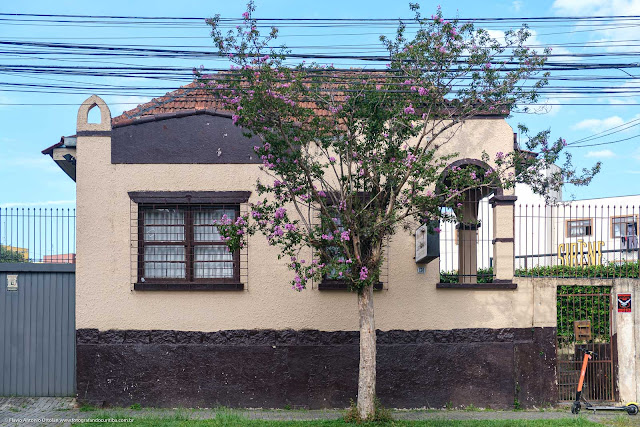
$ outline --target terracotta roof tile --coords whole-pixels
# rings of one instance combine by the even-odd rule
[[[196,82],[192,82],[162,96],[124,112],[119,116],[112,118],[112,126],[122,125],[125,122],[131,122],[142,117],[188,110],[202,111],[204,110],[232,114],[229,110],[224,109],[222,103],[213,96],[210,92],[203,88],[200,88]],[[301,103],[302,106],[316,109],[316,114],[324,116],[330,114],[328,110],[317,108],[314,102],[309,102]],[[503,116],[508,115],[508,112],[485,112],[478,113],[479,116]],[[338,93],[334,95],[338,100],[346,95]]]

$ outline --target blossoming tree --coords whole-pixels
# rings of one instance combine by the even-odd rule
[[[568,183],[586,185],[600,167],[575,172],[568,156],[562,168],[550,175],[540,173],[559,160],[565,140],[549,141],[549,131],[526,137],[526,149],[500,153],[483,153],[482,159],[490,168],[474,166],[447,168],[458,154],[446,146],[467,119],[490,113],[508,114],[522,104],[535,103],[548,75],[541,73],[548,52],[538,53],[526,47],[527,29],[507,32],[503,43],[491,38],[487,31],[444,19],[440,10],[428,19],[420,15],[418,5],[411,5],[418,31],[410,40],[401,21],[395,38],[380,37],[390,56],[385,70],[343,70],[314,64],[286,66],[286,48],[271,48],[278,29],[262,37],[253,18],[254,4],[250,1],[244,14],[244,24],[224,34],[218,16],[208,20],[216,47],[236,64],[227,72],[211,75],[195,70],[201,86],[210,90],[249,136],[258,136],[263,143],[255,147],[267,180],[256,183],[261,200],[252,205],[250,213],[237,219],[225,218],[220,222],[221,233],[233,251],[246,245],[247,236],[261,231],[272,245],[277,246],[292,272],[292,288],[300,292],[313,280],[328,278],[343,280],[356,295],[360,322],[360,364],[357,409],[362,420],[373,417],[376,379],[376,340],[372,286],[379,281],[385,242],[393,234],[430,220],[461,221],[464,214],[463,204],[472,190],[488,194],[497,188],[512,189],[517,182],[528,182],[537,193],[545,194]]]

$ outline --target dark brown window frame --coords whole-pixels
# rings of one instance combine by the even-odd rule
[[[137,261],[136,282],[133,290],[243,290],[244,286],[240,277],[240,251],[235,251],[233,255],[234,270],[232,278],[206,278],[196,279],[194,275],[195,261],[193,247],[200,245],[224,245],[224,243],[211,241],[195,242],[194,233],[193,212],[205,208],[221,208],[234,209],[237,217],[240,213],[240,204],[248,201],[250,192],[240,191],[229,191],[225,192],[130,192],[129,197],[138,205],[137,224]],[[153,241],[153,245],[181,245],[185,247],[185,279],[146,278],[143,282],[144,272],[144,211],[153,208],[166,208],[185,209],[185,222],[184,226],[185,240],[181,242],[171,242]]]

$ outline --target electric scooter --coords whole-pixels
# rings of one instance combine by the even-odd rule
[[[608,410],[625,411],[630,415],[636,415],[639,411],[639,404],[635,402],[632,402],[624,406],[612,406],[594,405],[588,402],[582,396],[582,389],[585,377],[588,361],[590,359],[596,354],[589,350],[585,351],[576,395],[576,399],[571,408],[571,412],[577,415],[580,411],[582,406],[580,401],[583,400],[585,404],[584,408],[587,410],[593,410],[594,414],[598,410]]]

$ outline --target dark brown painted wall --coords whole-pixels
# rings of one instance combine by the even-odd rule
[[[79,400],[90,403],[123,406],[139,403],[144,406],[177,407],[211,407],[215,406],[280,408],[286,406],[312,408],[344,408],[356,397],[358,365],[358,332],[239,330],[208,333],[171,331],[100,331],[80,328],[77,332],[77,387]],[[516,401],[523,407],[538,406],[555,402],[557,394],[555,363],[555,328],[528,328],[524,329],[475,329],[378,332],[378,394],[384,406],[402,408],[457,406],[475,405],[480,407],[513,408]]]
[[[249,139],[242,134],[243,130],[233,124],[231,118],[203,113],[176,117],[143,121],[131,125],[113,128],[111,143],[111,162],[117,164],[228,164],[262,163],[259,157],[252,148],[260,143],[256,137]]]

